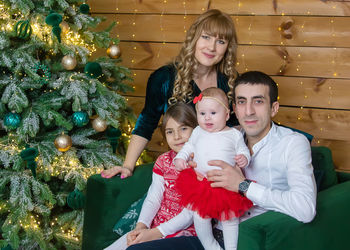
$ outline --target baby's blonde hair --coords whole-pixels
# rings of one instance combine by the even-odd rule
[[[214,99],[220,103],[222,105],[229,111],[230,111],[229,107],[229,103],[228,98],[224,91],[222,89],[214,87],[210,87],[202,91],[201,93],[203,97],[201,98],[205,98],[205,97]]]

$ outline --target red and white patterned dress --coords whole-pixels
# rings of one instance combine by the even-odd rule
[[[174,167],[173,160],[177,153],[171,150],[158,157],[157,161],[155,163],[153,170],[154,173],[159,175],[164,178],[164,183],[165,187],[163,195],[163,199],[161,203],[160,208],[157,213],[153,220],[151,227],[152,228],[159,226],[162,223],[167,221],[171,219],[180,213],[184,207],[180,205],[180,197],[179,193],[175,190],[175,182],[178,177],[179,173]],[[177,236],[196,236],[195,230],[193,224],[191,226],[183,230],[171,235],[168,235],[166,238]]]

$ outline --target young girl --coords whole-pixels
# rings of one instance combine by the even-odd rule
[[[195,229],[198,237],[205,249],[210,250],[221,248],[213,236],[212,229],[211,218],[215,218],[222,222],[225,249],[229,250],[237,247],[239,217],[252,206],[252,202],[245,197],[237,193],[221,188],[212,188],[206,178],[199,181],[196,172],[202,177],[206,177],[207,171],[220,168],[214,166],[210,166],[206,163],[211,160],[222,160],[233,166],[236,164],[242,168],[248,165],[250,158],[250,153],[244,142],[243,136],[238,130],[226,126],[226,122],[229,117],[228,99],[226,95],[221,89],[215,88],[207,88],[199,96],[195,98],[198,125],[194,130],[189,140],[179,152],[175,158],[175,168],[181,172],[176,183],[176,187],[181,196],[181,204],[194,212],[193,216]],[[194,160],[197,164],[195,171],[191,168],[188,168],[186,163],[193,151],[194,153]]]
[[[175,189],[175,183],[179,173],[174,167],[173,160],[177,153],[187,141],[197,124],[196,115],[192,107],[183,103],[177,103],[170,107],[166,112],[163,119],[162,128],[163,133],[171,150],[158,157],[153,168],[152,183],[150,187],[146,198],[143,204],[139,218],[135,229],[127,234],[124,235],[106,249],[111,250],[113,249],[118,250],[126,249],[128,245],[161,238],[165,235],[162,228],[161,223],[166,222],[181,212],[183,208],[179,202],[180,196]],[[190,222],[187,229],[181,230],[172,235],[166,237],[181,236],[191,236],[196,235],[192,222]]]

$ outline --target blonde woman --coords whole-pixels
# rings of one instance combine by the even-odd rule
[[[232,93],[233,86],[237,73],[235,69],[237,41],[234,25],[230,16],[216,9],[211,9],[200,15],[191,26],[179,54],[171,64],[161,67],[151,74],[147,85],[145,105],[137,121],[131,137],[123,166],[116,166],[101,173],[102,177],[109,178],[117,174],[124,178],[131,176],[138,158],[148,142],[151,138],[153,133],[159,122],[160,118],[165,112],[169,105],[180,101],[189,103],[205,89],[211,87],[216,87],[222,89],[229,97],[233,96]],[[231,116],[227,124],[231,126],[239,124],[231,111]]]

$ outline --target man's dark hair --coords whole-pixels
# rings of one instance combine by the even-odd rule
[[[265,85],[269,87],[269,88],[270,103],[272,107],[272,104],[277,101],[278,95],[278,87],[276,83],[271,77],[264,73],[259,71],[248,71],[238,76],[235,81],[234,88],[234,103],[236,103],[236,101],[235,90],[238,85],[245,84],[253,84],[251,85],[260,84]]]

